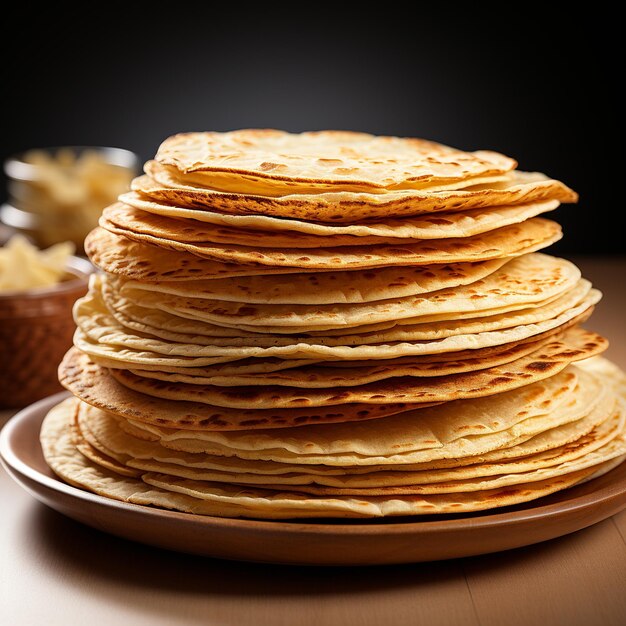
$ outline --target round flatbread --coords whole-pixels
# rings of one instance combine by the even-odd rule
[[[313,499],[302,495],[208,483],[189,483],[159,474],[145,474],[141,480],[123,476],[93,463],[78,451],[71,438],[71,427],[74,408],[69,400],[52,410],[42,425],[41,440],[45,459],[54,472],[70,484],[116,500],[192,513],[228,517],[257,517],[269,519],[319,517],[372,517],[473,511],[513,504],[534,499],[572,485],[593,474],[598,468],[592,468],[557,478],[532,483],[521,489],[499,489],[466,494],[448,494],[437,496],[411,496],[387,498],[373,497],[365,499],[342,497]],[[163,482],[167,480],[167,488],[153,484]]]

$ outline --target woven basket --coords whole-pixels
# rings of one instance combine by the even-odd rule
[[[57,373],[58,366],[64,354],[71,345],[75,326],[72,316],[72,308],[75,301],[86,293],[89,274],[93,271],[93,267],[85,260],[73,257],[68,265],[69,279],[51,288],[0,295],[0,407],[4,408],[24,406],[60,390]]]

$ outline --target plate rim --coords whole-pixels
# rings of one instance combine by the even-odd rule
[[[60,478],[47,476],[23,460],[11,444],[12,434],[25,422],[37,420],[41,422],[48,410],[71,395],[67,390],[42,399],[20,410],[8,420],[0,432],[0,461],[12,479],[16,481],[15,472],[49,489],[76,500],[81,500],[105,507],[158,518],[166,517],[184,522],[235,529],[302,534],[310,533],[336,535],[362,535],[438,533],[459,531],[459,527],[475,530],[481,529],[490,530],[509,526],[573,513],[618,497],[622,491],[626,491],[626,476],[622,478],[623,487],[620,491],[612,484],[606,485],[593,492],[579,496],[568,501],[541,505],[518,511],[507,511],[484,514],[479,517],[460,517],[443,520],[426,520],[398,522],[372,520],[369,524],[358,524],[347,522],[320,523],[221,517],[186,513],[120,501],[86,491],[64,482]]]

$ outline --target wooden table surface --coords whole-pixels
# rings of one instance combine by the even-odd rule
[[[626,624],[626,512],[573,535],[534,546],[498,554],[444,562],[372,568],[304,568],[227,562],[176,554],[124,541],[78,524],[41,505],[24,492],[0,468],[0,624],[8,626],[95,626],[192,625],[283,626],[326,625],[391,626],[396,624],[514,626],[585,626]],[[578,259],[585,275],[606,293],[588,326],[606,334],[612,341],[609,356],[626,368],[626,260]]]

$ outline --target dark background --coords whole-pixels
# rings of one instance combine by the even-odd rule
[[[618,198],[624,165],[621,102],[615,89],[622,76],[620,36],[617,18],[590,4],[593,14],[572,10],[554,20],[530,5],[507,5],[504,13],[477,11],[458,13],[452,2],[439,11],[415,2],[415,14],[405,14],[400,3],[379,3],[377,13],[351,15],[341,4],[291,4],[302,18],[269,8],[253,15],[236,2],[219,12],[194,3],[169,3],[167,10],[112,2],[80,4],[78,19],[68,4],[55,4],[43,10],[23,4],[23,16],[4,27],[16,31],[3,41],[4,105],[1,157],[26,148],[64,144],[109,145],[130,148],[147,160],[167,135],[186,130],[225,130],[242,127],[276,127],[294,131],[325,128],[362,130],[374,133],[425,137],[467,149],[490,148],[517,158],[522,169],[543,171],[568,183],[582,195],[579,205],[562,207],[553,215],[565,226],[565,239],[555,248],[556,252],[624,253],[624,233],[611,216],[624,210]]]

